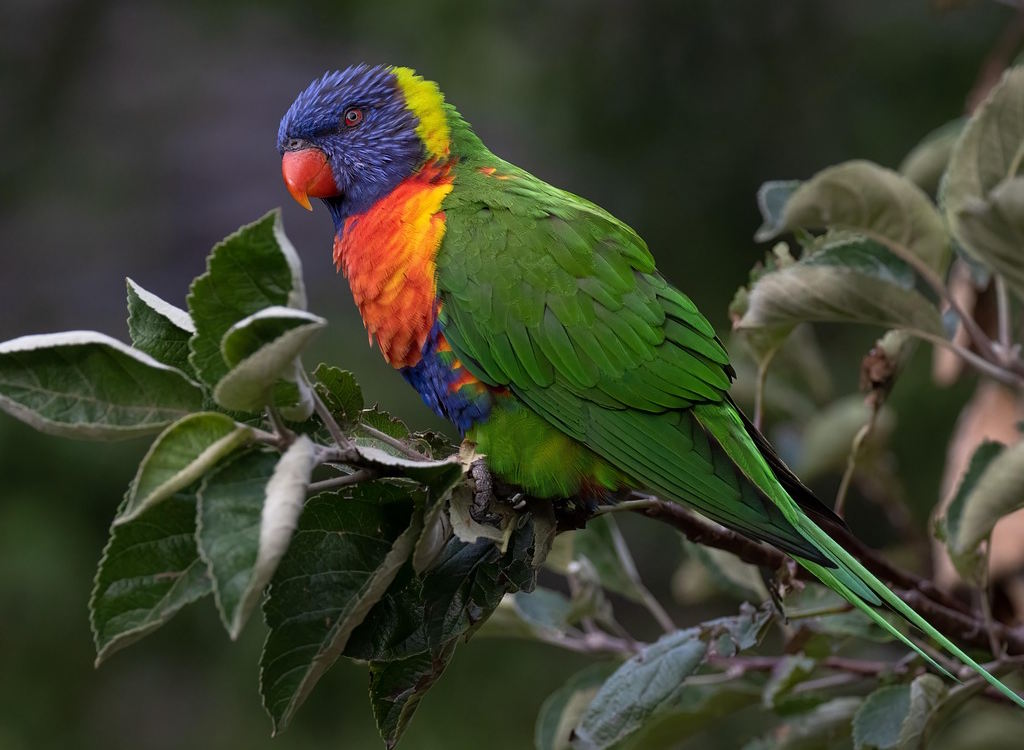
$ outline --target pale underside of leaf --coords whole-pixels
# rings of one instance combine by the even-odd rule
[[[988,195],[988,199],[968,198],[957,214],[958,228],[964,245],[970,249],[993,270],[1001,275],[1018,296],[1024,299],[1024,177],[1013,177],[998,184]]]
[[[951,548],[953,555],[962,555],[974,549],[988,536],[999,519],[1019,508],[1024,507],[1024,442],[1020,442],[1005,449],[990,462],[965,500],[957,534]]]
[[[796,190],[786,204],[781,229],[816,229],[828,227],[862,232],[876,238],[895,249],[903,248],[938,273],[944,273],[951,257],[951,245],[941,216],[926,194],[914,184],[897,173],[867,161],[855,160],[822,170]]]
[[[298,522],[316,461],[316,446],[306,435],[299,435],[278,462],[265,490],[265,499],[261,513],[257,553],[248,585],[243,593],[235,610],[230,631],[233,639],[237,638],[250,614],[257,604],[265,586],[269,583],[280,560],[286,551]]]
[[[275,383],[283,377],[295,377],[295,360],[309,342],[324,326],[326,322],[309,322],[290,329],[235,365],[218,383],[213,391],[214,398],[222,407],[244,411],[259,410],[269,403],[269,394]]]
[[[198,480],[221,460],[251,440],[252,429],[216,412],[200,412],[183,418],[166,429],[154,442],[141,462],[124,507],[114,521],[115,525],[125,523],[137,517],[148,508]]]
[[[167,302],[158,296],[143,288],[130,278],[126,278],[126,282],[131,291],[154,312],[167,320],[170,324],[183,331],[191,334],[195,332],[195,326],[189,314],[185,311]]]
[[[0,408],[42,432],[67,437],[108,440],[128,438],[158,431],[175,420],[201,407],[202,391],[180,371],[159,362],[150,356],[106,335],[90,331],[70,331],[61,333],[26,336],[0,344]]]
[[[808,265],[800,263],[767,275],[761,279],[750,293],[750,308],[737,325],[738,329],[753,329],[807,321],[832,322],[857,322],[921,332],[930,337],[943,337],[944,332],[937,308],[916,291],[851,270],[838,267]]]

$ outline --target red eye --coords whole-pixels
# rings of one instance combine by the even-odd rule
[[[351,128],[360,124],[363,119],[363,113],[361,109],[357,108],[349,108],[344,112],[343,121],[345,127]]]

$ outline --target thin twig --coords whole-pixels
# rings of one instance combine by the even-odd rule
[[[857,432],[852,442],[846,465],[836,496],[834,504],[834,511],[841,519],[844,514],[846,497],[856,469],[858,459],[863,445],[873,431],[879,411],[879,399],[871,399],[870,413],[867,421]]]
[[[1013,359],[1013,349],[1010,299],[1005,280],[1002,276],[996,274],[994,282],[997,302],[997,320],[999,348],[997,352],[1008,365]]]
[[[852,610],[853,606],[845,601],[843,604],[832,606],[825,606],[813,609],[792,611],[787,610],[786,617],[789,620],[794,620],[809,619],[817,617],[844,614]]]
[[[985,630],[988,637],[992,655],[997,658],[1003,654],[1003,648],[995,634],[993,627],[994,621],[990,598],[990,569],[989,564],[990,540],[986,540],[984,544],[983,553],[981,557],[981,580],[977,590],[980,600],[980,606],[985,626]]]
[[[620,531],[616,525],[608,523],[615,552],[623,571],[633,584],[644,606],[667,634],[679,629],[657,599],[644,584],[639,574],[632,556]]]
[[[307,494],[311,495],[320,492],[341,487],[348,486],[372,480],[377,477],[377,472],[372,469],[363,468],[356,471],[351,474],[336,477],[312,483],[307,487]]]
[[[422,461],[429,460],[427,457],[410,447],[402,441],[369,425],[361,422],[358,426],[369,435],[389,445],[402,453],[407,457],[414,460]]]
[[[352,451],[353,443],[344,433],[310,380],[308,375],[303,369],[302,374],[313,401],[314,409],[338,447],[344,451]]]
[[[656,498],[646,497],[637,499],[622,501],[607,505],[600,506],[594,511],[594,515],[601,515],[620,512],[633,512],[657,506],[661,501]]]
[[[255,427],[236,422],[236,427],[248,429],[253,439],[258,442],[270,445],[280,446],[280,438],[277,434]]]
[[[950,292],[943,279],[924,261],[907,247],[877,232],[868,230],[863,232],[864,235],[882,244],[914,270],[957,315],[969,336],[985,359],[993,362],[994,354],[993,343],[977,322],[964,309]]]
[[[758,367],[755,384],[753,416],[752,421],[755,427],[758,431],[762,431],[764,403],[764,396],[769,365],[774,358],[774,350],[770,355],[758,363]]]
[[[942,346],[957,354],[966,362],[985,374],[1004,384],[1019,388],[1024,387],[1024,378],[1013,369],[1008,369],[1007,367],[1016,367],[1013,361],[1006,367],[994,363],[963,347],[938,335],[917,329],[907,329],[909,333],[937,345]]]
[[[597,654],[609,654],[627,657],[631,656],[640,650],[645,644],[630,641],[612,636],[600,630],[584,633],[577,631],[557,631],[537,630],[535,636],[538,640],[576,653]]]

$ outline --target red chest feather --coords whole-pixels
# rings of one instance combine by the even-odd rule
[[[436,308],[435,257],[444,234],[444,214],[440,210],[443,199],[453,188],[447,169],[428,164],[416,175],[407,179],[365,212],[348,218],[334,245],[334,262],[348,279],[371,342],[376,340],[386,360],[397,369],[417,364],[434,320]]]

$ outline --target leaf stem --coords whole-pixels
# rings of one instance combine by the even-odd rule
[[[402,453],[407,457],[413,460],[423,461],[428,460],[426,456],[413,449],[404,442],[367,424],[361,422],[358,426],[369,435],[389,445]]]
[[[864,443],[871,434],[876,423],[879,408],[878,399],[871,399],[871,408],[868,420],[858,431],[853,439],[846,466],[839,486],[834,504],[834,511],[841,519],[844,515],[845,503],[850,485],[855,472],[858,458]]]
[[[891,252],[910,266],[957,315],[966,332],[980,352],[983,359],[993,362],[996,356],[992,342],[971,315],[969,315],[951,293],[943,280],[928,264],[902,244],[873,231],[867,230],[863,234],[887,247]]]
[[[294,438],[294,434],[286,425],[279,411],[273,405],[267,405],[266,410],[266,414],[274,429],[276,443],[279,447],[284,448],[291,444]]]
[[[335,419],[314,386],[305,370],[302,370],[302,375],[310,392],[315,411],[327,429],[333,440],[342,451],[351,451],[354,447],[353,443],[343,432]]]
[[[990,568],[989,559],[991,544],[991,535],[984,543],[984,549],[981,559],[981,578],[978,588],[981,609],[986,632],[993,657],[998,658],[1004,653],[1004,649],[1000,643],[993,628],[994,621],[990,598]]]
[[[350,474],[336,477],[312,483],[307,487],[307,494],[311,495],[320,492],[341,487],[348,486],[375,479],[378,473],[372,469],[362,468]]]
[[[576,633],[539,631],[535,634],[538,640],[576,653],[597,654],[610,654],[624,656],[631,656],[640,650],[645,644],[616,637],[599,630],[585,633]]]
[[[906,329],[909,333],[929,342],[946,348],[955,353],[974,368],[1000,382],[1016,388],[1024,388],[1024,378],[1015,371],[990,361],[967,349],[955,343],[944,338],[919,329]]]

